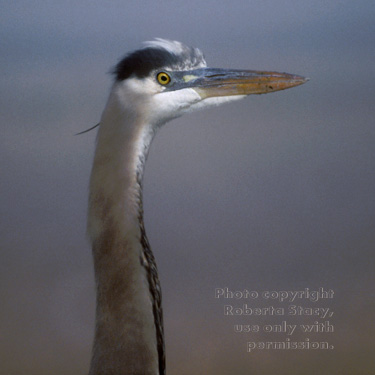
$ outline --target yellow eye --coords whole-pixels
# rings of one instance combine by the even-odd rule
[[[158,82],[162,85],[167,85],[171,80],[170,76],[166,73],[165,72],[161,72],[157,74],[157,78]]]

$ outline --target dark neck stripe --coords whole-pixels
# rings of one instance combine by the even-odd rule
[[[142,206],[141,204],[139,216],[139,222],[141,233],[141,243],[143,251],[141,258],[141,264],[145,269],[149,286],[149,289],[152,300],[153,311],[156,334],[159,368],[159,375],[165,375],[166,364],[163,320],[162,301],[161,288],[155,259],[150,247],[145,231],[143,219],[143,213]]]

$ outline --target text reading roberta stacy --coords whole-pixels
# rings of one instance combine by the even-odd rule
[[[331,350],[335,347],[330,343],[328,335],[334,334],[335,329],[332,320],[334,313],[328,302],[334,298],[334,290],[322,287],[313,290],[307,287],[302,290],[280,290],[260,291],[244,289],[240,290],[232,290],[227,287],[215,289],[215,298],[223,300],[223,314],[231,319],[234,332],[241,334],[251,334],[252,338],[262,334],[262,341],[246,341],[246,350],[249,354],[257,350],[268,350],[272,349],[285,350]],[[249,320],[244,322],[243,318],[239,317],[244,317]],[[255,306],[258,301],[260,306]],[[280,318],[276,323],[275,318]]]

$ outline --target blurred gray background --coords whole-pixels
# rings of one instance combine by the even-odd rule
[[[140,47],[142,42],[157,37],[175,39],[203,49],[209,66],[284,71],[310,77],[310,82],[298,88],[247,99],[180,118],[163,127],[152,146],[146,170],[144,196],[146,229],[158,263],[163,290],[168,374],[369,374],[373,372],[374,303],[375,129],[374,123],[375,73],[375,6],[373,0],[343,1],[114,1],[0,1],[0,119],[1,132],[0,335],[0,375],[87,374],[93,333],[95,299],[91,252],[85,236],[88,181],[97,131],[78,136],[73,135],[99,122],[113,77],[105,73],[127,52]],[[311,323],[314,318],[246,317],[224,317],[224,301],[214,299],[214,289],[225,287],[235,290],[292,290],[325,288],[335,290],[335,299],[320,303],[300,302],[305,306],[331,307],[336,314],[329,320],[335,327],[334,334],[294,335],[292,339],[314,338],[334,344],[335,350],[262,350],[246,353],[246,341],[284,341],[285,334],[234,334],[232,324],[276,324],[283,320],[293,323]],[[260,306],[262,301],[249,301],[251,308]],[[232,302],[241,307],[243,301]]]

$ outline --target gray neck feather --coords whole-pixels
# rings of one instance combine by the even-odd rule
[[[161,293],[155,260],[146,237],[143,221],[142,196],[142,180],[144,165],[153,135],[153,127],[143,123],[142,118],[131,116],[130,112],[125,112],[116,94],[112,94],[102,117],[98,137],[90,184],[88,231],[92,242],[97,293],[96,324],[92,358],[89,375],[165,375],[164,341],[161,302]]]

